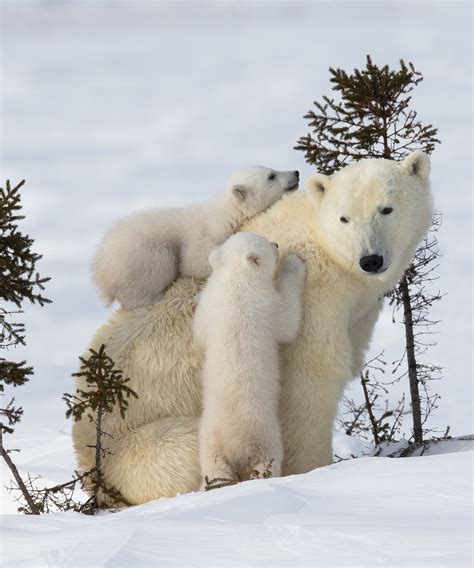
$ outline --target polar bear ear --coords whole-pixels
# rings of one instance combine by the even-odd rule
[[[415,151],[410,154],[401,162],[401,166],[405,171],[411,175],[417,176],[422,179],[427,180],[430,174],[430,160],[427,154],[421,151]]]
[[[257,266],[261,265],[260,264],[261,258],[254,252],[247,254],[247,258],[248,262]]]
[[[305,184],[305,188],[311,200],[318,204],[322,197],[327,191],[329,184],[330,178],[326,175],[317,173],[309,177]]]
[[[211,252],[208,258],[209,265],[214,269],[221,265],[223,260],[223,255],[222,251],[220,247],[218,247]]]
[[[239,184],[232,186],[232,194],[236,197],[238,201],[243,202],[248,198],[249,193],[249,189],[243,185]]]

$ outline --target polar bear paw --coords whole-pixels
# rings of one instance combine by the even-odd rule
[[[287,255],[282,264],[282,272],[289,274],[294,274],[302,280],[306,275],[306,269],[304,261],[300,257],[292,253]]]

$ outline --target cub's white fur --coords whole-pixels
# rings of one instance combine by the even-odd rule
[[[203,372],[203,410],[199,436],[201,473],[211,479],[222,478],[235,480],[254,470],[263,473],[270,467],[273,476],[280,476],[283,452],[280,426],[277,414],[280,390],[279,345],[295,339],[300,326],[302,296],[305,274],[304,262],[294,255],[287,256],[283,262],[279,276],[275,281],[278,258],[277,245],[256,234],[242,232],[231,237],[208,257],[213,271],[200,297],[194,321],[194,337],[205,350],[205,360]]]
[[[208,257],[211,251],[226,240],[244,221],[265,210],[279,199],[284,193],[297,189],[299,173],[295,171],[280,172],[261,166],[251,166],[243,169],[232,177],[225,192],[211,201],[186,208],[156,209],[133,214],[119,221],[105,235],[98,249],[93,266],[93,279],[100,293],[109,305],[117,300],[125,307],[132,308],[156,302],[162,297],[162,293],[179,275],[203,278],[209,275]]]

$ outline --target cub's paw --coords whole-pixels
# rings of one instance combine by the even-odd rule
[[[282,264],[282,272],[289,274],[294,274],[302,280],[306,277],[306,268],[303,260],[295,254],[292,253],[287,255]]]

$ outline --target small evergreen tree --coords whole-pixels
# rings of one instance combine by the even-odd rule
[[[322,102],[314,101],[314,108],[303,117],[309,121],[311,132],[299,139],[295,148],[305,153],[306,161],[315,166],[321,173],[329,175],[353,161],[365,158],[383,158],[400,161],[416,149],[431,154],[439,142],[436,129],[431,124],[423,125],[410,105],[412,91],[424,79],[411,62],[407,65],[401,59],[399,70],[391,70],[387,64],[380,68],[367,56],[366,67],[349,74],[341,69],[329,69],[333,91],[339,94],[339,101],[324,95]],[[400,362],[406,361],[410,387],[413,421],[413,435],[415,443],[423,442],[423,426],[430,412],[436,407],[437,395],[432,396],[427,387],[428,380],[440,377],[440,368],[436,365],[419,363],[429,344],[423,342],[423,333],[429,333],[429,327],[437,322],[430,320],[429,309],[433,302],[441,298],[440,292],[431,293],[425,285],[433,279],[433,273],[439,255],[435,236],[431,233],[420,246],[411,265],[394,291],[390,295],[390,300],[396,310],[402,310],[405,333],[405,351]],[[439,217],[432,228],[435,232],[439,225]],[[425,394],[420,396],[420,384]]]
[[[29,236],[22,233],[18,230],[18,222],[25,217],[19,214],[21,207],[21,200],[20,189],[25,184],[24,180],[12,188],[8,179],[5,189],[0,187],[0,349],[4,350],[21,345],[25,345],[25,327],[23,323],[13,322],[10,318],[22,313],[21,307],[25,300],[41,306],[51,301],[42,295],[44,284],[50,279],[41,277],[36,271],[36,263],[43,257],[31,250],[34,242]],[[0,392],[4,392],[4,385],[20,386],[26,383],[33,372],[32,367],[26,365],[26,361],[17,362],[9,361],[0,356]],[[5,416],[11,427],[21,418],[21,409],[15,409],[0,409],[0,415]],[[3,424],[2,431],[12,433],[12,429]]]
[[[21,197],[20,190],[24,184],[24,180],[12,187],[8,179],[4,188],[0,188],[0,349],[5,350],[25,344],[25,327],[23,323],[11,320],[22,313],[22,306],[25,301],[42,306],[51,301],[41,294],[49,278],[42,278],[36,271],[36,264],[42,256],[32,251],[34,241],[18,229],[18,222],[25,218],[21,213]],[[29,503],[31,512],[37,513],[20,475],[3,443],[3,434],[13,434],[14,427],[21,419],[23,412],[22,408],[16,406],[14,397],[0,409],[0,452]],[[3,398],[5,386],[19,387],[27,383],[34,370],[24,361],[16,362],[0,357],[0,393]]]
[[[106,354],[105,345],[101,345],[98,351],[90,349],[90,356],[86,358],[80,357],[81,367],[79,371],[73,374],[74,377],[84,377],[86,385],[85,389],[78,388],[74,395],[65,393],[63,397],[68,406],[66,417],[71,417],[76,421],[81,420],[85,412],[90,421],[94,423],[96,428],[96,441],[93,447],[95,451],[95,467],[91,470],[89,478],[93,493],[92,512],[100,507],[99,497],[100,493],[107,495],[114,504],[128,504],[117,489],[107,486],[102,476],[101,462],[103,457],[110,453],[104,444],[105,437],[111,435],[103,430],[103,419],[105,415],[112,412],[117,407],[123,419],[129,404],[129,397],[138,398],[137,393],[126,384],[131,380],[123,377],[123,372],[115,368],[115,362]]]
[[[101,476],[101,459],[109,452],[104,446],[104,438],[107,434],[102,427],[103,417],[117,406],[122,417],[127,409],[129,396],[137,398],[136,394],[126,383],[130,380],[123,378],[122,372],[116,369],[113,361],[105,352],[103,344],[98,352],[92,350],[89,359],[81,358],[81,370],[72,376],[85,377],[86,390],[78,389],[76,395],[64,394],[68,407],[66,415],[79,420],[85,412],[96,425],[96,452],[95,467],[90,471],[75,475],[71,481],[44,489],[37,489],[33,478],[22,479],[10,455],[11,451],[4,448],[3,435],[14,433],[14,427],[21,419],[23,412],[21,407],[16,406],[14,397],[0,409],[0,452],[14,478],[13,490],[19,490],[24,503],[19,510],[28,514],[37,514],[57,510],[72,510],[91,514],[97,511],[99,491],[115,503],[127,503],[117,490],[106,486]],[[7,179],[5,188],[0,188],[0,349],[4,350],[25,344],[25,325],[11,319],[22,313],[22,307],[25,300],[43,306],[51,301],[41,294],[49,278],[43,278],[36,271],[36,264],[42,256],[32,251],[34,240],[18,230],[18,222],[22,220],[20,191],[25,181],[13,187]],[[3,398],[5,386],[19,387],[27,383],[34,370],[24,361],[16,362],[0,357],[0,394]],[[74,500],[74,492],[78,485],[88,481],[93,488],[93,496],[83,504]]]
[[[101,505],[100,498],[105,496],[108,502],[115,506],[130,505],[117,489],[106,485],[102,475],[102,459],[110,453],[104,442],[107,437],[111,437],[103,428],[104,415],[113,412],[117,407],[123,419],[131,397],[137,398],[137,394],[127,385],[129,378],[123,378],[123,372],[117,369],[114,362],[106,353],[104,344],[98,351],[91,349],[89,358],[80,357],[81,369],[72,377],[83,377],[85,381],[85,389],[78,388],[73,396],[66,392],[63,397],[68,407],[65,417],[71,417],[75,420],[79,420],[85,415],[95,426],[95,444],[89,447],[95,449],[95,465],[89,470],[81,473],[75,472],[72,480],[51,487],[37,488],[38,478],[27,477],[21,488],[16,477],[15,482],[10,488],[11,492],[21,490],[21,494],[17,499],[20,503],[19,511],[28,514],[36,514],[63,511],[73,511],[93,515],[99,510]],[[92,495],[85,501],[81,501],[76,498],[77,487],[86,487]]]

